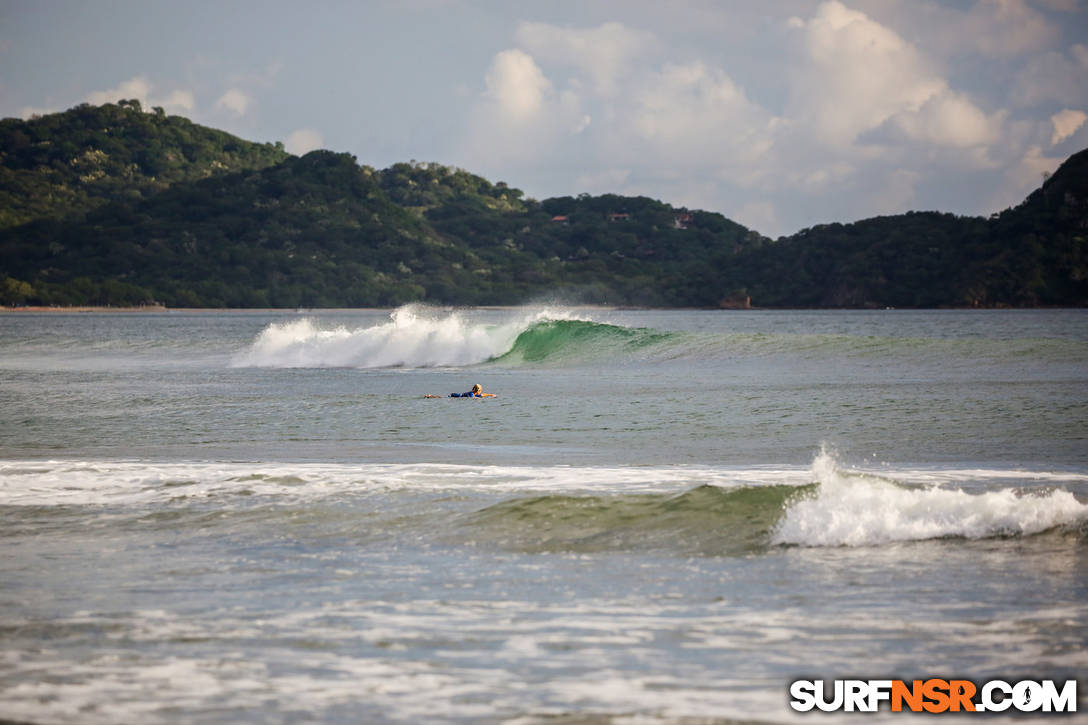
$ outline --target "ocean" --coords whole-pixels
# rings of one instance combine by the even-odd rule
[[[790,708],[790,683],[799,679],[1081,680],[1080,709],[1088,702],[1088,310],[663,311],[541,305],[523,308],[272,311],[0,313],[0,721],[43,724],[276,723],[697,723],[910,720],[908,713],[799,713]],[[424,398],[467,390],[476,382],[497,398]]]

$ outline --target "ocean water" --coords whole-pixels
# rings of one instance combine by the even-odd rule
[[[1088,654],[1088,312],[1081,310],[985,311],[646,311],[544,307],[454,311],[417,307],[375,311],[0,314],[0,721],[40,723],[656,723],[856,721],[859,714],[803,715],[789,708],[788,684],[796,679],[961,677],[972,681],[1081,678],[1082,713]],[[422,397],[468,390],[476,382],[499,397],[469,400]]]

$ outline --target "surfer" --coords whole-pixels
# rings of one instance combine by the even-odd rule
[[[483,393],[481,385],[475,383],[469,392],[461,393],[451,393],[447,396],[443,396],[430,394],[425,395],[426,398],[439,398],[443,397],[460,398],[472,398],[497,397],[497,395],[492,393]]]

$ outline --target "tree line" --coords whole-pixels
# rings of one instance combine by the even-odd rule
[[[391,306],[414,301],[461,305],[516,304],[551,295],[570,301],[649,306],[895,307],[1081,305],[1088,303],[1086,153],[1076,154],[1021,205],[988,219],[921,212],[816,227],[773,241],[714,212],[677,208],[654,199],[606,194],[530,200],[517,188],[441,164],[409,162],[378,171],[347,154],[319,150],[297,158],[286,153],[280,144],[255,144],[130,101],[96,107],[87,105],[29,121],[5,118],[0,125],[0,304],[127,305],[158,303],[176,307],[324,307]]]

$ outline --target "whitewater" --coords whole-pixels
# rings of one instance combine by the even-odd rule
[[[309,317],[270,325],[263,330],[249,348],[232,360],[235,366],[292,367],[349,367],[366,368],[461,366],[484,362],[509,350],[518,336],[536,321],[569,319],[569,313],[542,310],[525,314],[503,323],[487,326],[470,324],[459,312],[447,312],[411,305],[393,311],[388,322],[354,329],[341,324],[324,328]]]
[[[668,311],[552,306],[520,308],[273,311],[174,311],[146,314],[0,314],[0,530],[6,554],[0,561],[0,720],[26,723],[341,722],[557,723],[795,722],[809,717],[788,708],[788,685],[796,679],[965,677],[974,681],[1079,678],[1088,661],[1088,316],[1082,311]],[[499,397],[467,400],[423,397],[466,390],[475,382]]]

